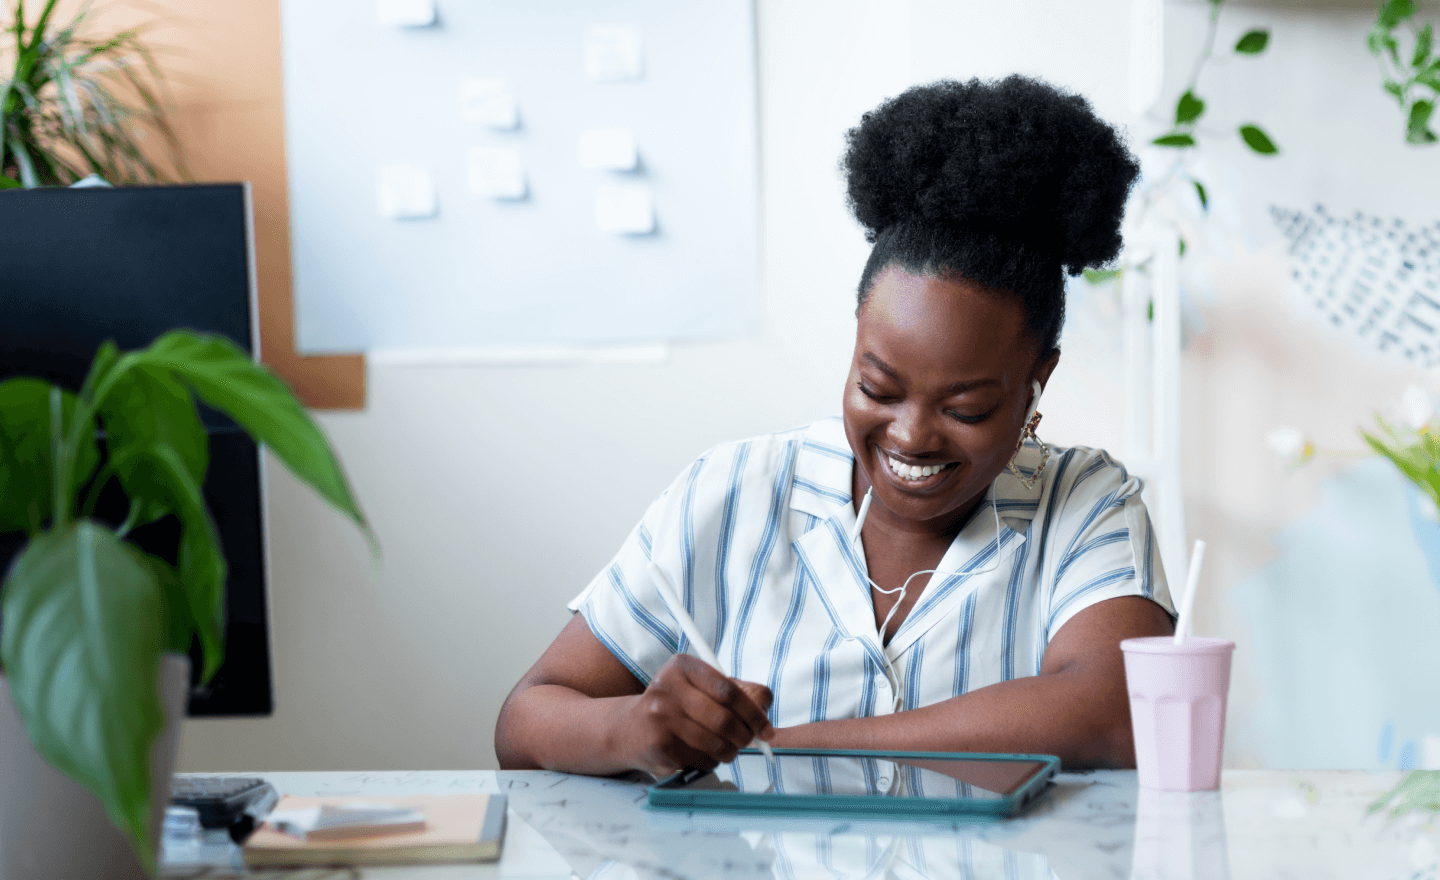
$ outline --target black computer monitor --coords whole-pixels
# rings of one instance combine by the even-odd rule
[[[247,183],[148,187],[12,190],[0,192],[0,379],[33,375],[77,391],[98,345],[110,338],[123,350],[143,347],[168,329],[187,328],[225,335],[253,356],[258,355],[250,202]],[[262,463],[257,445],[225,416],[202,406],[200,415],[209,435],[210,459],[204,490],[228,563],[226,660],[208,687],[192,686],[188,708],[191,716],[266,715],[274,709],[268,630]],[[134,541],[149,552],[175,561],[180,527],[171,517],[131,532]],[[118,525],[129,507],[118,487],[110,485],[97,506],[97,517]],[[0,534],[0,571],[7,569],[25,536]]]

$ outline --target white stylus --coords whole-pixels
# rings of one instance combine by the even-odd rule
[[[728,675],[717,657],[686,610],[664,572],[652,561],[647,564],[648,570],[662,599],[691,643],[692,650],[698,658],[723,675]],[[773,761],[775,756],[769,743],[757,737],[755,741],[759,748],[769,760]]]

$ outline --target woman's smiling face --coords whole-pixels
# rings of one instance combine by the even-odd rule
[[[950,535],[959,530],[1014,453],[1031,397],[1031,380],[1046,382],[1058,359],[1058,352],[1037,363],[1037,343],[1026,327],[1023,309],[1017,297],[990,292],[963,279],[916,275],[892,265],[879,274],[859,315],[857,340],[843,403],[845,430],[858,464],[857,488],[874,487],[872,516],[882,508],[901,525]]]

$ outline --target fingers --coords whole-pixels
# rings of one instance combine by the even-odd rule
[[[635,765],[659,776],[679,768],[711,769],[717,764],[732,761],[739,749],[750,746],[756,738],[767,739],[775,734],[765,714],[773,698],[768,688],[758,684],[729,678],[694,657],[679,654],[664,665],[634,705],[626,733]]]
[[[659,777],[681,768],[711,769],[718,764],[732,760],[739,747],[723,736],[688,717],[681,704],[681,696],[653,684],[639,699],[638,726],[633,733],[635,753],[638,766]]]
[[[761,710],[763,716],[769,709],[773,701],[773,695],[769,688],[758,683],[736,680],[739,686],[754,705]],[[764,716],[766,721],[766,729],[757,734],[758,738],[766,740],[773,738],[775,731],[768,721],[768,716]]]
[[[692,701],[687,707],[706,714],[691,714],[692,718],[744,745],[756,738],[769,739],[774,732],[765,713],[773,699],[769,689],[757,683],[745,682],[725,676],[701,661],[686,657],[690,661],[677,664],[695,689],[728,716],[724,718],[697,702]],[[733,721],[737,721],[744,727],[743,731],[733,729]]]
[[[721,760],[705,751],[694,747],[673,730],[673,724],[669,729],[659,732],[659,736],[642,751],[640,757],[640,768],[659,779],[680,770],[690,768],[706,770],[713,769]]]

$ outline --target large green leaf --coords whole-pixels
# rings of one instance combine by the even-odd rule
[[[70,432],[74,425],[77,397],[38,379],[13,379],[0,383],[0,531],[24,530],[32,534],[38,531],[52,515],[55,495],[53,453],[61,438],[53,436],[57,427],[62,435]],[[80,437],[74,474],[74,484],[83,484],[94,472],[99,461],[99,451],[92,431],[85,430]],[[61,416],[58,427],[52,418],[52,391],[59,391]],[[65,504],[71,503],[70,490],[65,490]]]
[[[3,585],[4,628],[0,635],[0,653],[16,707],[38,752],[53,766],[77,780],[100,799],[115,826],[128,835],[141,861],[154,870],[153,854],[150,849],[150,749],[164,721],[158,685],[163,619],[161,590],[149,568],[110,531],[92,522],[82,521],[60,532],[46,532],[31,540],[14,563]]]
[[[174,653],[188,653],[195,629],[189,606],[189,598],[175,568],[163,560],[145,553],[132,545],[127,544],[127,549],[132,550],[137,559],[149,568],[164,596],[164,651]]]
[[[142,461],[140,477],[147,485],[160,487],[168,506],[177,514],[182,526],[179,553],[179,578],[186,594],[189,616],[200,639],[204,654],[203,680],[208,681],[223,662],[225,609],[224,598],[227,570],[217,529],[205,504],[200,484],[194,479],[178,452],[169,446],[161,444],[152,447]]]
[[[280,378],[255,361],[224,337],[173,330],[157,339],[148,349],[132,354],[142,364],[164,368],[190,386],[204,402],[230,416],[258,441],[266,444],[297,477],[312,486],[319,494],[369,533],[368,526],[354,499],[345,476],[323,433]]]
[[[105,397],[97,403],[106,431],[106,445],[117,475],[128,496],[143,505],[135,523],[144,524],[159,519],[171,511],[160,488],[153,483],[153,469],[143,460],[126,454],[132,450],[146,450],[162,445],[170,447],[177,455],[194,484],[203,484],[208,462],[208,439],[189,390],[164,371],[153,367],[136,365],[116,372]]]
[[[23,185],[18,181],[0,174],[0,190],[14,188],[19,188]]]

